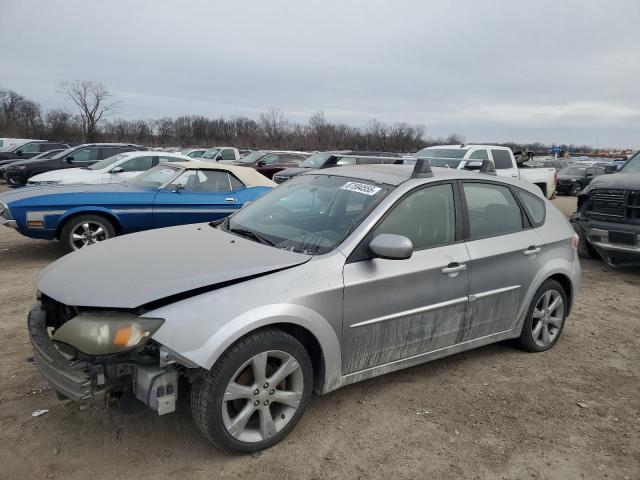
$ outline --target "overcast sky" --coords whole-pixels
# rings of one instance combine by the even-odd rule
[[[241,1],[0,0],[3,22],[0,31],[0,87],[13,89],[49,108],[68,104],[56,90],[61,80],[84,79],[102,81],[122,103],[117,115],[130,119],[192,114],[258,117],[259,113],[277,105],[291,120],[306,121],[313,112],[323,110],[328,119],[363,126],[371,117],[387,122],[405,121],[425,125],[431,137],[458,131],[469,141],[530,141],[640,147],[640,0],[486,0],[448,1],[401,0]]]

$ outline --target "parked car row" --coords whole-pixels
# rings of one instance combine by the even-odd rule
[[[87,167],[99,161],[120,153],[129,151],[146,150],[147,148],[139,145],[114,143],[97,143],[93,144],[85,144],[64,150],[50,157],[32,158],[7,164],[2,169],[2,179],[11,187],[24,186],[34,176],[46,172],[63,169],[82,167]]]
[[[458,168],[430,168],[428,160],[418,159],[414,166],[373,164],[308,169],[256,199],[256,193],[275,185],[254,169],[219,163],[176,163],[157,166],[123,185],[30,187],[5,193],[0,220],[42,232],[45,239],[60,231],[61,240],[80,250],[50,265],[39,278],[37,301],[27,320],[36,365],[62,398],[93,404],[128,393],[160,415],[175,412],[177,401],[188,393],[194,422],[207,439],[222,449],[253,453],[279,443],[298,424],[314,392],[325,394],[346,385],[498,341],[513,339],[526,351],[544,352],[558,343],[580,283],[576,236],[563,214],[547,201],[537,186],[511,177],[497,176],[490,157],[475,171]],[[82,248],[103,236],[164,225],[199,221],[202,210],[196,202],[203,190],[220,192],[221,204],[215,207],[216,221],[136,233]],[[50,196],[51,206],[28,204],[40,188]],[[100,212],[76,210],[102,200]],[[243,183],[239,190],[225,191],[238,181]]]
[[[124,173],[105,173],[104,169],[94,170],[94,176],[106,181],[102,184],[44,185],[18,189],[0,195],[0,224],[13,228],[23,235],[34,238],[60,241],[66,251],[73,251],[122,234],[162,227],[216,220],[231,214],[249,201],[253,201],[276,184],[253,169],[205,162],[187,161],[160,164],[124,183],[111,183],[112,177]],[[121,153],[117,162],[124,165],[153,157]],[[181,158],[164,154],[172,160]]]

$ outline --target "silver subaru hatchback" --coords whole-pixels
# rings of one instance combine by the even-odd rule
[[[168,228],[115,238],[63,257],[44,271],[39,282],[38,302],[29,314],[28,324],[37,366],[62,397],[85,403],[110,402],[128,393],[160,414],[174,412],[178,396],[189,394],[193,419],[204,435],[219,448],[244,452],[260,450],[278,443],[293,429],[310,401],[312,390],[322,395],[342,386],[494,342],[513,339],[526,351],[543,352],[557,343],[579,286],[580,270],[576,252],[577,238],[564,215],[547,201],[535,186],[515,180],[458,170],[431,168],[422,160],[413,166],[377,165],[324,169],[295,177],[223,221]]]

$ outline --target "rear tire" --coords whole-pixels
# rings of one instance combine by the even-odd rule
[[[103,241],[116,236],[115,228],[112,222],[104,216],[97,214],[87,214],[75,216],[69,219],[64,225],[60,234],[60,240],[66,253],[81,249],[89,245]]]
[[[519,347],[530,352],[542,352],[551,349],[561,336],[568,310],[568,303],[566,293],[561,284],[554,280],[548,278],[539,288],[534,295],[528,310],[522,329],[521,334],[517,341]]]
[[[280,330],[259,331],[244,338],[231,347],[216,363],[210,372],[206,373],[192,385],[191,398],[191,410],[194,421],[204,436],[219,449],[245,453],[256,452],[272,446],[284,439],[300,420],[310,399],[313,386],[313,373],[311,361],[305,348],[296,338]]]

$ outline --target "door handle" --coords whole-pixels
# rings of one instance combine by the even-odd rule
[[[466,270],[467,267],[466,264],[460,264],[457,262],[452,262],[446,267],[442,269],[442,273],[445,274],[452,276],[456,276],[459,272]]]
[[[227,197],[226,199],[225,197],[225,202],[229,203],[233,203],[236,202],[236,199],[231,197]]]
[[[517,173],[513,173],[511,176],[515,178],[519,176]]]
[[[525,249],[524,254],[527,255],[534,255],[540,252],[541,250],[541,248],[539,247],[531,246],[526,250]]]

